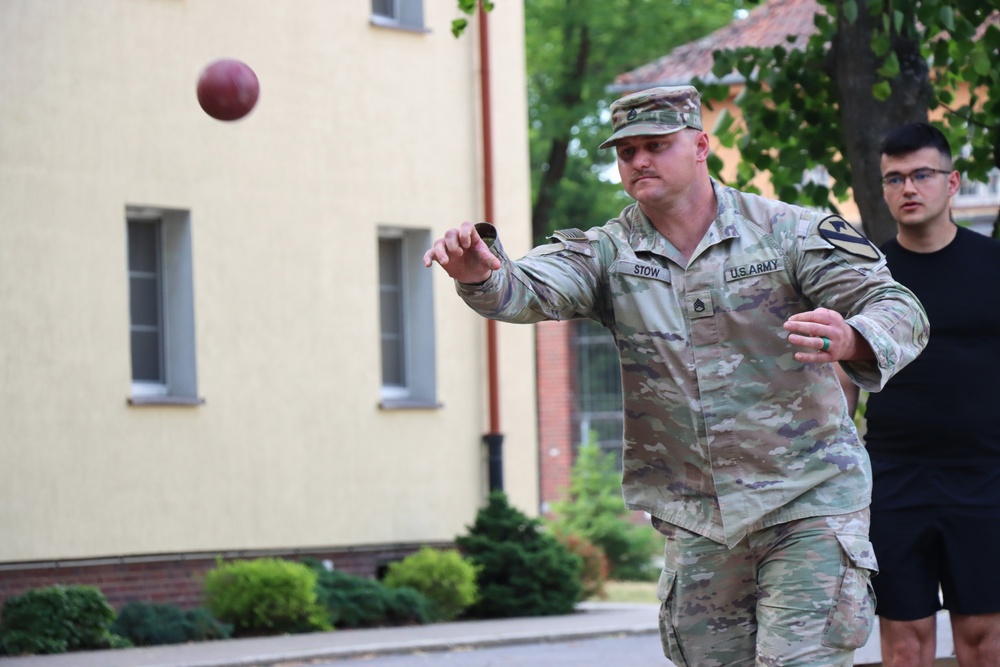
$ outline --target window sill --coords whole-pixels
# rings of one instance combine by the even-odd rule
[[[421,26],[403,24],[388,18],[373,15],[370,19],[372,25],[380,28],[384,28],[418,34],[426,34],[432,32],[428,28]]]
[[[195,396],[148,395],[150,396],[131,396],[126,400],[130,405],[139,406],[197,406],[205,403],[205,399]]]
[[[435,410],[443,408],[443,405],[433,400],[407,399],[383,399],[379,404],[379,408],[383,410]]]

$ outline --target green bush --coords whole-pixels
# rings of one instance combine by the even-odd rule
[[[655,558],[662,553],[662,539],[651,525],[636,525],[629,520],[629,513],[624,504],[621,491],[621,474],[617,469],[615,456],[611,453],[604,453],[593,441],[580,448],[570,476],[570,484],[566,499],[552,504],[553,517],[550,523],[558,533],[579,535],[602,549],[608,559],[610,579],[622,580],[651,581],[659,575],[660,568],[655,564]]]
[[[528,517],[509,504],[504,493],[497,491],[490,495],[487,506],[481,509],[467,535],[456,538],[456,543],[466,557],[478,567],[479,601],[469,609],[469,615],[484,618],[563,614],[572,612],[581,592],[580,575],[582,565],[580,557],[572,553],[551,535],[541,532],[539,521]]]
[[[110,627],[115,618],[115,612],[98,588],[81,585],[56,585],[31,590],[21,595],[7,598],[0,613],[0,654],[10,655],[63,653],[68,651],[128,647],[130,642],[110,632]]]
[[[605,585],[608,579],[609,569],[608,560],[602,549],[580,535],[573,533],[556,533],[557,539],[571,552],[579,556],[582,560],[580,601],[596,597],[602,599],[606,597]]]
[[[206,609],[184,610],[174,605],[131,602],[121,609],[111,629],[115,633],[129,639],[135,646],[144,646],[183,643],[191,641],[202,641],[229,638],[232,633],[232,626],[217,621]]]
[[[382,583],[393,589],[408,587],[419,591],[434,602],[441,618],[445,620],[451,620],[459,616],[470,606],[476,602],[478,596],[476,583],[477,569],[473,564],[465,560],[457,550],[438,550],[428,547],[424,547],[416,553],[390,565]]]
[[[317,583],[318,602],[327,610],[329,620],[334,626],[342,628],[357,628],[430,623],[438,619],[434,603],[420,592],[410,588],[391,589],[378,581],[339,571],[328,571],[315,564],[318,576]]]
[[[206,574],[205,587],[206,607],[216,618],[233,626],[235,637],[306,632],[332,629],[323,610],[318,603],[316,589],[317,575],[314,570],[303,564],[276,558],[260,558],[219,564]]]

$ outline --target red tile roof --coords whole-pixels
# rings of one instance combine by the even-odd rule
[[[657,86],[686,85],[695,76],[712,81],[713,52],[722,49],[733,49],[745,46],[764,47],[785,44],[791,48],[803,48],[810,36],[816,32],[814,17],[821,9],[816,0],[769,0],[750,12],[745,18],[737,20],[699,40],[676,48],[665,56],[629,72],[619,75],[610,89],[615,92],[629,92]],[[790,43],[785,40],[788,36],[795,38]],[[735,81],[743,80],[734,73]]]

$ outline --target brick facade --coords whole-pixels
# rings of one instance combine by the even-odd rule
[[[552,502],[561,499],[564,490],[568,487],[572,465],[575,457],[576,431],[574,420],[576,382],[575,377],[576,361],[572,322],[547,321],[536,324],[536,348],[540,476],[540,500],[542,513],[546,515]]]
[[[278,557],[293,560],[308,558],[331,562],[334,568],[353,574],[374,578],[380,577],[388,563],[403,559],[424,545],[391,545],[322,550],[179,554],[19,564],[0,564],[0,606],[5,598],[22,594],[31,589],[60,584],[76,584],[91,585],[100,589],[111,605],[117,609],[132,601],[171,604],[187,609],[203,605],[202,592],[205,573],[215,567],[217,556],[227,560],[263,557]],[[454,546],[449,544],[431,545],[441,548]]]

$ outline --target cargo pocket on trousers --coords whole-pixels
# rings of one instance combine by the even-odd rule
[[[688,667],[685,660],[678,641],[676,629],[674,624],[675,612],[673,608],[676,572],[663,569],[660,575],[657,586],[657,597],[661,604],[659,612],[659,624],[660,636],[664,655],[678,667]]]
[[[822,643],[827,646],[844,649],[858,649],[865,645],[870,637],[874,623],[875,597],[869,578],[878,572],[877,561],[870,541],[862,535],[837,535],[846,557],[838,593],[833,607],[829,615]]]

